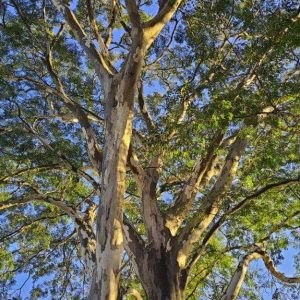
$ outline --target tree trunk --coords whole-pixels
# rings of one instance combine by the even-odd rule
[[[146,255],[144,259],[142,264],[139,265],[139,274],[148,299],[151,300],[184,300],[184,291],[186,283],[187,276],[179,270],[179,269],[174,258],[172,259],[170,254],[164,250],[160,251],[150,250]]]
[[[132,99],[124,101],[123,88],[124,82],[116,79],[111,82],[110,88],[105,93],[106,103],[105,142],[102,171],[102,187],[100,212],[100,218],[97,219],[97,251],[96,255],[97,259],[97,280],[94,280],[90,296],[90,299],[117,299],[118,293],[120,261],[123,248],[123,235],[122,231],[123,215],[123,205],[125,190],[125,181],[127,154],[131,137],[132,126],[134,85],[132,88]],[[97,291],[96,294],[93,290]]]

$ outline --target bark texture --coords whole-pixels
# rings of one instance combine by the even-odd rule
[[[187,280],[186,273],[181,271],[178,267],[174,258],[170,252],[166,251],[166,249],[161,248],[160,250],[150,249],[145,254],[142,260],[138,265],[138,272],[140,275],[141,280],[148,299],[169,300],[183,300],[186,281]]]
[[[139,79],[144,58],[146,51],[176,10],[181,1],[175,1],[171,4],[167,3],[163,6],[164,11],[159,11],[159,19],[154,18],[151,24],[142,24],[136,2],[132,0],[125,1],[128,14],[132,26],[131,33],[132,45],[126,61],[121,71],[110,77],[100,74],[103,81],[106,102],[105,119],[105,144],[103,153],[101,205],[97,219],[97,232],[96,237],[97,241],[96,252],[97,265],[96,276],[93,280],[89,299],[117,299],[120,273],[121,253],[123,249],[123,206],[125,190],[125,182],[127,159],[131,139],[134,101],[137,83]],[[145,181],[146,196],[142,196],[147,202],[147,195],[153,196],[156,177],[153,173],[144,175],[150,179]],[[157,248],[162,238],[156,238],[157,226],[152,232],[152,238]],[[156,208],[151,206],[149,211],[144,205],[144,216]],[[106,65],[101,62],[102,66],[107,69]]]

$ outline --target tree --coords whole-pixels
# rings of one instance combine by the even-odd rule
[[[277,270],[276,266],[283,258],[281,252],[299,241],[299,159],[298,155],[299,91],[299,45],[300,13],[296,1],[186,1],[73,1],[22,1],[12,0],[1,3],[1,110],[0,133],[1,157],[0,200],[1,222],[1,280],[3,297],[9,297],[20,274],[25,274],[31,283],[31,298],[56,297],[63,298],[70,294],[75,299],[119,299],[126,295],[139,299],[235,299],[240,292],[253,300],[260,294],[256,279],[251,280],[258,270],[247,270],[251,260],[260,259],[277,280],[288,284],[299,284],[299,277],[288,277]],[[295,285],[286,291],[292,295]]]

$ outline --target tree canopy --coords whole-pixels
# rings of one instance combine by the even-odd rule
[[[299,180],[300,48],[300,1],[247,0],[239,1],[216,0],[168,1],[135,0],[91,1],[5,0],[1,2],[0,47],[0,299],[7,299],[77,299],[204,299],[263,299],[266,294],[275,299],[299,299],[300,192]],[[294,255],[295,265],[293,277],[278,271],[278,267],[285,259],[285,249]],[[112,290],[103,288],[105,280]]]

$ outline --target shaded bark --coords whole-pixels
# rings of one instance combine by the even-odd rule
[[[148,299],[167,300],[184,300],[184,292],[187,278],[187,274],[179,269],[175,259],[172,256],[170,252],[166,251],[166,249],[157,250],[153,249],[149,249],[145,256],[143,260],[139,265],[139,271],[140,277]]]

